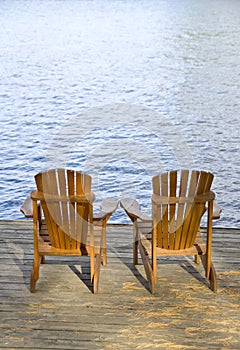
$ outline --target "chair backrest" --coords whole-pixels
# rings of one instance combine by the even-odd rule
[[[64,169],[52,169],[47,171],[40,173],[35,176],[36,185],[39,192],[42,196],[40,197],[51,245],[56,248],[72,250],[78,249],[82,249],[86,243],[87,236],[89,227],[89,223],[92,223],[92,204],[88,197],[91,195],[91,176],[85,173]]]
[[[183,170],[179,171],[171,171],[157,175],[152,178],[153,191],[152,202],[154,230],[156,235],[155,239],[158,247],[166,249],[176,250],[189,248],[193,246],[200,224],[201,219],[206,209],[206,202],[213,199],[214,194],[210,190],[214,175],[208,172],[193,170]]]

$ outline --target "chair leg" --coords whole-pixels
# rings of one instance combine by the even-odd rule
[[[106,266],[107,264],[107,254],[106,239],[106,222],[104,222],[103,225],[103,232],[102,243],[103,249],[102,247],[103,253],[103,266]]]
[[[101,254],[97,254],[99,255],[96,255],[96,260],[94,269],[93,282],[93,293],[97,293],[98,292],[99,280],[100,273],[101,259]]]
[[[138,265],[138,242],[136,241],[134,242],[133,243],[133,257],[134,265]]]
[[[36,281],[34,273],[34,267],[32,267],[31,275],[30,280],[30,291],[31,293],[35,292],[36,285]]]
[[[90,269],[91,277],[90,275],[91,282],[93,282],[94,272],[94,270],[95,260],[93,247],[91,247],[90,250]]]
[[[36,283],[39,278],[39,271],[40,265],[42,261],[43,257],[41,256],[35,256],[32,268],[30,280],[30,292],[35,292],[36,284]]]
[[[195,255],[195,262],[196,264],[200,264],[200,257],[197,253],[197,255]]]
[[[213,292],[216,292],[217,290],[217,275],[214,267],[212,263],[211,262],[210,274],[209,279],[210,283],[210,287]]]
[[[139,249],[142,260],[147,278],[149,286],[149,288],[152,294],[156,293],[155,292],[155,282],[152,268],[149,257],[144,247],[142,245],[140,240],[139,245]]]
[[[210,272],[209,277],[210,289],[214,292],[218,291],[217,290],[217,277],[215,269],[213,264],[211,261],[210,266]],[[206,255],[200,255],[203,266],[205,270],[206,273],[207,271],[207,264]]]
[[[103,266],[106,266],[107,264],[107,249],[105,248],[103,248]]]
[[[133,223],[133,261],[134,265],[138,265],[138,240],[139,238],[137,234],[136,221],[136,219]]]

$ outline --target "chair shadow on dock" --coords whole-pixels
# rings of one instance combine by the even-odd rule
[[[80,281],[84,283],[87,288],[93,293],[93,287],[90,282],[90,264],[86,265],[84,264],[83,263],[81,267],[82,271],[80,271],[77,267],[77,265],[69,264],[69,267],[72,272],[78,277]]]
[[[17,268],[18,268],[22,275],[23,284],[29,289],[29,284],[30,274],[31,268],[29,264],[29,251],[26,246],[25,244],[24,247],[21,243],[21,245],[9,240],[5,240],[2,244],[3,249],[5,249],[5,254],[6,254],[10,257],[12,261],[11,265],[12,265]]]
[[[92,293],[94,292],[92,284],[90,278],[91,274],[91,270],[90,263],[85,257],[52,257],[45,257],[45,262],[41,265],[49,265],[45,268],[48,269],[50,265],[54,265],[54,269],[56,278],[53,283],[61,283],[61,281],[57,279],[59,278],[57,271],[57,266],[65,271],[62,273],[64,280],[69,273],[70,280],[74,279],[76,276],[79,281],[79,284],[81,284],[85,287]],[[46,286],[43,288],[48,288],[48,283],[43,279],[42,283],[39,278],[39,293],[40,291],[40,286]],[[44,271],[45,278],[47,278],[46,274]],[[40,268],[40,275],[41,273],[42,268]],[[64,269],[67,267],[67,270]],[[38,292],[38,290],[35,291]],[[29,275],[28,278],[29,280]]]
[[[175,284],[177,279],[181,279],[182,275],[181,271],[176,272],[172,273],[171,272],[173,266],[178,266],[180,270],[185,271],[189,276],[191,280],[193,279],[200,282],[208,288],[209,288],[209,282],[205,279],[203,267],[193,261],[195,260],[188,257],[179,257],[181,256],[175,258],[171,257],[158,258],[158,264],[159,268],[158,279],[157,284],[161,284],[162,280],[164,280],[164,283]],[[139,256],[138,265],[135,266],[131,258],[122,257],[118,254],[118,250],[114,249],[115,254],[118,256],[122,264],[126,266],[130,272],[143,287],[150,293],[151,291],[146,275],[143,264]],[[124,249],[124,246],[120,247],[120,251]],[[170,271],[166,275],[166,271]],[[171,266],[170,270],[167,268]]]
[[[5,240],[2,244],[2,248],[12,261],[11,265],[18,269],[21,272],[23,285],[30,291],[30,278],[33,258],[32,255],[32,247],[30,251],[27,244],[18,244],[13,242],[9,240]],[[79,258],[75,257],[64,257],[52,258],[47,256],[42,264],[43,265],[57,265],[62,267],[67,266],[89,290],[91,292],[93,292],[93,288],[90,282],[90,263],[84,256]],[[41,268],[40,273],[41,275]]]

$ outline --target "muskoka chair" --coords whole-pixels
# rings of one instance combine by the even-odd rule
[[[71,170],[59,169],[51,169],[51,170],[37,174],[35,178],[37,189],[31,192],[31,203],[29,199],[26,200],[21,208],[26,217],[33,217],[34,245],[34,259],[30,282],[30,291],[35,292],[36,283],[39,278],[39,269],[45,255],[82,256],[89,256],[90,260],[91,280],[95,294],[98,290],[101,260],[103,255],[103,263],[106,264],[106,224],[111,215],[116,209],[118,204],[117,200],[113,198],[103,201],[100,211],[94,220],[93,213],[93,202],[96,196],[91,191],[91,176],[84,173]]]
[[[137,257],[137,247],[139,249],[149,284],[150,291],[154,294],[157,278],[157,256],[195,256],[195,260],[198,264],[201,258],[205,271],[205,275],[210,287],[213,291],[217,291],[217,282],[216,273],[211,259],[212,245],[212,230],[213,208],[214,193],[210,190],[213,179],[213,175],[209,172],[181,170],[183,171],[172,171],[154,176],[152,180],[153,187],[152,204],[152,217],[140,214],[137,201],[126,199],[121,200],[120,204],[125,210],[134,224],[133,230],[134,234],[134,264],[138,264]],[[200,223],[203,215],[207,210],[207,231],[205,243],[200,232]],[[215,218],[220,217],[221,208],[216,204],[214,214]]]

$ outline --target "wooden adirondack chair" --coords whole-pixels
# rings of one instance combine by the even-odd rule
[[[210,191],[213,178],[213,174],[202,171],[193,171],[183,170],[181,171],[172,171],[154,176],[152,180],[153,187],[152,204],[152,221],[150,217],[137,219],[136,211],[132,210],[133,204],[126,210],[126,203],[121,200],[121,204],[124,208],[134,223],[134,227],[136,239],[134,241],[134,263],[137,263],[137,256],[136,247],[139,247],[140,252],[149,284],[151,292],[155,293],[155,286],[157,278],[157,256],[177,256],[182,255],[186,256],[190,255],[194,256],[197,263],[201,260],[205,269],[205,274],[210,283],[210,287],[213,291],[217,291],[217,282],[216,273],[211,259],[212,245],[212,230],[213,208],[214,193]],[[207,234],[205,244],[200,233],[200,226],[201,218],[207,209]],[[221,214],[215,214],[216,217]]]
[[[34,244],[34,261],[31,275],[30,288],[31,292],[35,291],[36,282],[39,278],[39,269],[45,255],[59,255],[80,256],[85,255],[90,257],[91,279],[94,294],[98,291],[100,268],[103,248],[106,255],[106,222],[117,206],[117,200],[110,201],[110,206],[106,203],[97,217],[95,221],[98,225],[94,225],[93,218],[93,202],[95,197],[91,190],[91,176],[85,173],[62,169],[53,169],[48,171],[37,174],[35,178],[37,189],[31,193],[33,216]],[[30,217],[31,211],[23,208],[22,206],[21,210]],[[106,263],[106,256],[104,256],[104,263]]]

